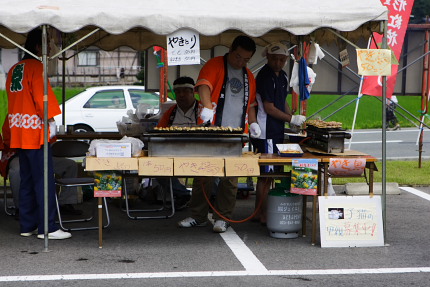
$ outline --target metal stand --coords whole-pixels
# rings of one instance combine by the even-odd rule
[[[166,204],[165,191],[163,191],[162,199],[163,197],[163,203],[161,207],[157,209],[130,209],[129,202],[129,196],[127,187],[125,183],[125,175],[124,173],[123,180],[123,185],[125,205],[125,211],[127,215],[130,219],[136,220],[149,219],[165,219],[170,218],[175,214],[174,199],[172,183],[171,178],[169,179],[171,207],[169,208],[168,208]],[[153,212],[158,212],[163,211],[168,209],[171,209],[171,210],[170,214],[154,216],[140,216],[132,215],[132,213],[136,213]]]

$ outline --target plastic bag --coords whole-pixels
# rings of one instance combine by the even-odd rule
[[[290,87],[292,87],[295,93],[299,95],[300,95],[299,82],[299,63],[295,61],[291,75],[290,83]],[[316,73],[311,68],[307,67],[307,72],[309,80],[310,83],[306,86],[310,94],[313,84],[315,83],[316,77]]]
[[[91,142],[89,149],[89,155],[92,156],[96,156],[96,147],[98,143],[131,143],[131,150],[132,156],[136,157],[140,155],[142,150],[144,146],[144,143],[139,139],[133,137],[129,137],[125,136],[120,140],[119,140],[97,139],[92,141]]]
[[[330,176],[328,179],[328,195],[331,196],[336,196],[336,194],[332,184],[332,180]]]

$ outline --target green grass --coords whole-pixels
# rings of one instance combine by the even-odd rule
[[[430,185],[430,177],[428,176],[430,173],[430,161],[423,161],[421,168],[418,168],[418,161],[386,161],[386,182],[396,182],[400,185],[413,186],[425,186]],[[342,185],[348,183],[365,182],[365,177],[354,177],[352,178],[333,178],[332,181],[334,185]],[[376,164],[378,171],[374,172],[374,182],[382,182],[382,162],[376,162]],[[291,171],[291,166],[285,166],[285,171]]]
[[[84,88],[66,88],[66,92],[65,97],[66,101],[84,90],[86,89]],[[60,105],[63,101],[62,100],[62,90],[64,90],[60,87],[55,87],[57,88],[53,88],[55,94]]]
[[[336,95],[331,95],[311,94],[311,98],[307,102],[307,115],[309,118],[312,114],[314,119],[319,117],[327,121],[338,121],[343,123],[343,128],[352,129],[353,118],[356,106],[356,102],[357,96],[353,95],[342,96]],[[360,99],[359,103],[355,129],[360,129],[381,128],[382,124],[382,103],[378,97],[368,96],[364,96]],[[421,96],[397,96],[400,106],[418,118],[420,117],[421,105]],[[405,118],[397,112],[397,116],[402,127],[413,127],[419,124],[417,120],[414,119],[399,107],[395,110],[406,116]],[[66,88],[66,100],[74,96],[86,88]],[[60,104],[62,103],[62,88],[56,87],[54,91]],[[426,118],[425,123],[430,126],[430,119]],[[345,105],[352,101],[352,103],[346,106]],[[337,101],[333,104],[330,104],[334,101]],[[290,95],[288,100],[291,101]],[[314,115],[318,110],[318,114]],[[414,121],[412,124],[410,120]]]
[[[382,103],[378,97],[368,96],[363,96],[359,102],[355,129],[359,129],[382,128]],[[357,96],[351,95],[343,96],[343,97],[332,105],[319,112],[313,118],[319,117],[328,121],[338,121],[343,123],[343,128],[352,129],[353,118],[356,106],[356,102]],[[307,116],[310,116],[340,97],[337,95],[324,95],[312,94],[307,106]],[[399,101],[399,105],[419,119],[421,108],[421,96],[397,96]],[[419,123],[399,107],[395,110],[408,117],[405,118],[397,113],[397,117],[402,127],[413,127],[414,125],[408,119],[412,119],[414,123],[418,125]],[[430,120],[426,118],[425,123],[430,126]],[[344,108],[341,108],[349,102],[354,101]]]
[[[396,182],[402,185],[418,186],[421,185],[430,185],[430,161],[423,161],[422,168],[418,168],[418,161],[387,161],[387,182]],[[376,97],[368,96],[363,96],[360,101],[355,129],[381,128],[382,103]],[[317,114],[323,119],[336,110],[341,110],[325,120],[330,121],[337,121],[342,122],[344,128],[351,129],[355,107],[355,101],[344,109],[339,108],[350,101],[356,99],[357,96],[343,96],[339,101]],[[312,94],[308,101],[307,114],[309,116],[313,114],[341,96],[335,95],[324,95]],[[417,96],[398,96],[399,104],[418,118],[421,107],[421,97]],[[333,178],[333,184],[344,184],[348,182],[364,182],[364,178]],[[85,88],[66,88],[66,99],[71,98]],[[410,122],[399,115],[397,115],[400,121],[401,127],[414,126]],[[62,102],[62,88],[54,88],[54,91],[60,103]],[[375,182],[382,182],[382,172],[375,172]],[[379,170],[382,171],[381,162],[376,163]],[[430,125],[430,121],[426,118],[426,124]],[[406,114],[398,108],[401,113]]]

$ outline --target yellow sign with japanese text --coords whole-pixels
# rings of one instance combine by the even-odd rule
[[[390,76],[392,72],[391,69],[391,51],[388,49],[357,49],[357,58],[358,74],[366,76]]]

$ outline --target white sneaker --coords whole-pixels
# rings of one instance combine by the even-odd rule
[[[216,220],[214,225],[213,227],[213,231],[218,233],[222,233],[226,231],[229,226],[229,223],[223,220]]]
[[[199,223],[194,218],[190,217],[187,218],[183,220],[178,222],[178,226],[181,227],[185,228],[194,227],[202,227],[207,225],[207,221]]]
[[[33,235],[37,235],[38,234],[38,230],[36,227],[36,229],[30,232],[28,232],[20,233],[21,236],[25,237],[29,237]]]
[[[48,233],[48,239],[53,240],[60,240],[69,238],[72,236],[71,233],[67,232],[64,232],[64,231],[60,229],[54,232]],[[39,234],[38,233],[37,238],[42,239],[44,239],[44,234]]]

